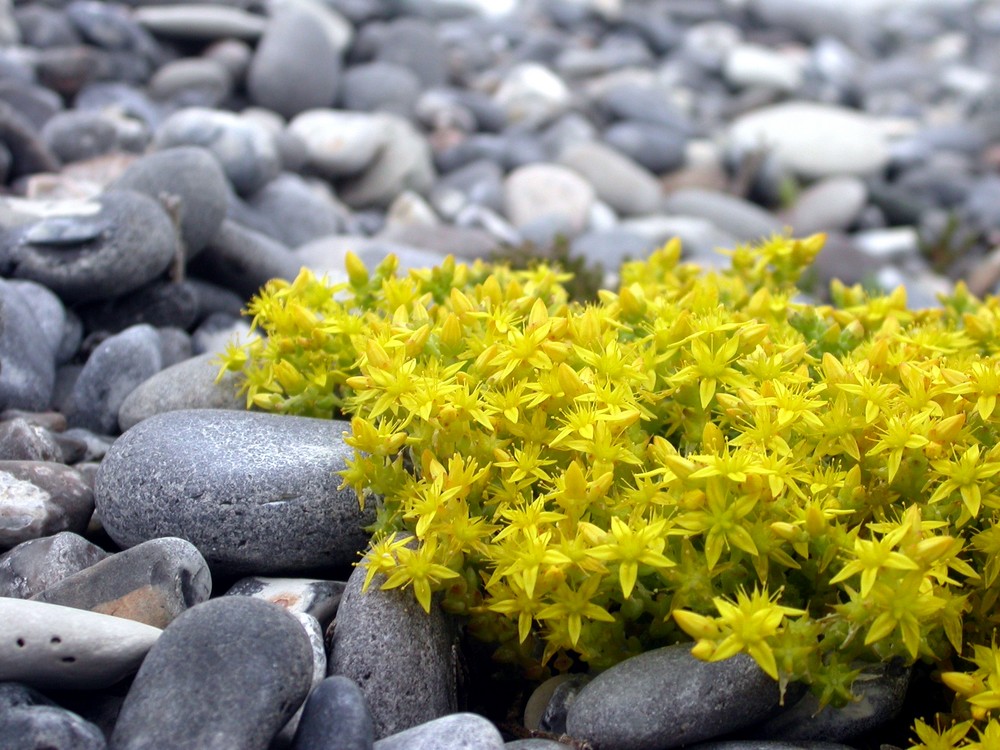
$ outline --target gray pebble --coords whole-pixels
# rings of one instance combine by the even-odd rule
[[[339,233],[348,210],[336,200],[328,186],[318,181],[308,181],[295,173],[285,172],[246,199],[248,205],[274,226],[276,239],[292,249],[316,238]]]
[[[160,67],[149,81],[148,90],[151,97],[158,101],[169,102],[177,108],[190,107],[220,107],[231,94],[233,89],[233,75],[221,61],[205,57],[175,60]]]
[[[426,194],[434,184],[436,176],[429,145],[424,137],[406,120],[393,115],[383,114],[387,124],[385,145],[361,175],[343,184],[338,196],[351,208],[386,208],[399,193],[405,190],[411,190],[419,194]]]
[[[76,533],[63,531],[53,535],[25,541],[0,556],[0,597],[28,598],[68,577],[106,558],[108,553]]]
[[[329,625],[334,616],[346,585],[345,582],[298,578],[279,578],[254,576],[239,580],[227,591],[226,595],[254,596],[279,605],[294,613],[307,614],[316,619],[324,628]]]
[[[133,12],[135,20],[156,35],[191,40],[211,40],[229,37],[254,41],[262,35],[267,25],[267,19],[241,8],[221,5],[191,4],[178,3],[140,7]]]
[[[293,750],[371,750],[374,740],[374,726],[363,694],[353,681],[343,676],[326,677],[312,692],[305,705],[292,746]]]
[[[344,74],[340,86],[338,98],[340,105],[347,110],[367,112],[387,112],[404,117],[411,117],[414,112],[415,103],[421,94],[421,81],[413,71],[401,64],[381,61],[351,66]]]
[[[19,750],[29,748],[44,748],[48,750],[104,750],[107,746],[104,735],[98,727],[67,710],[53,706],[21,706],[0,711],[0,750]]]
[[[4,323],[0,330],[0,404],[4,409],[13,408],[32,410],[41,410],[49,408],[54,389],[56,350],[51,347],[53,336],[49,325],[39,320],[38,313],[47,309],[34,306],[30,297],[25,295],[20,288],[10,281],[0,280],[0,316]],[[49,334],[48,345],[39,345],[39,330],[44,334]]]
[[[624,121],[613,125],[604,132],[603,137],[608,144],[655,174],[667,173],[684,165],[686,154],[685,148],[687,140],[684,135],[671,128],[657,124],[638,121]]]
[[[419,725],[376,741],[373,746],[374,750],[468,750],[472,748],[479,750],[503,750],[504,744],[501,734],[491,722],[482,716],[471,713],[454,713]]]
[[[224,286],[245,298],[257,293],[266,282],[273,278],[295,279],[302,264],[286,246],[262,233],[248,228],[235,221],[225,219],[207,248],[195,260],[189,268],[202,277]]]
[[[720,229],[732,235],[740,242],[753,242],[781,232],[782,226],[780,221],[767,211],[753,203],[733,195],[696,188],[687,188],[676,191],[667,197],[663,204],[664,211],[669,214],[698,217],[709,220]]]
[[[626,216],[650,214],[656,212],[662,200],[662,188],[653,175],[623,154],[610,147],[598,142],[579,142],[564,149],[559,156],[559,162],[580,174],[592,185],[598,198],[620,213]]]
[[[84,532],[94,508],[93,492],[78,471],[58,463],[25,461],[0,461],[0,550],[7,550],[25,541],[50,535],[62,531]]]
[[[45,461],[65,462],[63,452],[54,435],[44,428],[19,418],[0,422],[0,460]]]

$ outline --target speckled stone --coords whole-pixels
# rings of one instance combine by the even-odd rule
[[[28,598],[56,584],[60,581],[106,558],[109,554],[80,535],[70,532],[62,532],[49,536],[25,541],[0,556],[0,597]]]
[[[502,750],[504,743],[501,734],[491,722],[482,716],[471,713],[455,713],[411,728],[388,737],[375,741],[373,750],[472,750]]]

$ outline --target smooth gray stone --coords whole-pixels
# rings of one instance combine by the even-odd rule
[[[371,750],[374,742],[374,725],[362,692],[352,680],[342,676],[332,676],[326,678],[313,690],[305,704],[292,746],[293,750]]]
[[[177,750],[202,750],[209,747],[266,750],[276,733],[306,698],[312,677],[312,651],[307,635],[296,618],[276,605],[246,597],[221,597],[192,608],[174,620],[148,654],[130,688],[109,743],[115,750],[134,750],[171,747]]]
[[[710,221],[722,230],[734,236],[741,242],[750,242],[759,240],[780,232],[782,228],[781,222],[771,214],[753,203],[735,196],[698,188],[685,188],[670,194],[663,203],[663,210],[668,214],[700,217]]]
[[[8,281],[27,302],[34,315],[37,328],[55,353],[57,365],[66,362],[76,354],[82,335],[78,321],[72,311],[67,309],[57,295],[41,284],[31,281],[14,279]]]
[[[566,730],[571,736],[589,740],[599,747],[606,746],[621,750],[662,750],[713,738],[758,722],[772,712],[779,702],[779,687],[749,656],[742,654],[720,662],[703,662],[690,655],[690,643],[652,650],[628,659],[600,674],[579,693],[569,710]]]
[[[164,412],[200,408],[241,410],[246,408],[245,399],[237,393],[239,383],[236,373],[226,372],[220,381],[216,381],[219,371],[216,352],[208,352],[179,362],[158,372],[137,386],[123,401],[118,413],[118,426],[123,433],[144,419]]]
[[[101,434],[112,434],[117,430],[119,409],[127,396],[139,385],[162,369],[163,359],[159,334],[151,325],[143,324],[133,326],[105,340],[91,354],[72,389],[67,410],[67,419],[72,426],[85,428]]]
[[[539,721],[539,729],[559,735],[565,734],[567,730],[566,723],[569,711],[580,692],[591,680],[588,675],[576,674],[556,685]]]
[[[112,185],[112,189],[129,189],[161,200],[166,197],[179,222],[183,241],[185,258],[190,259],[203,249],[217,232],[226,215],[228,187],[226,176],[218,160],[206,149],[196,146],[178,146],[147,154],[131,164]]]
[[[813,184],[801,193],[787,214],[787,221],[796,235],[809,235],[817,232],[833,230],[846,231],[854,222],[864,207],[868,196],[868,192],[864,182],[857,178],[849,177],[832,177]]]
[[[385,145],[377,154],[373,162],[358,176],[346,182],[339,191],[339,197],[351,208],[387,208],[400,192],[409,190],[422,195],[427,193],[434,184],[436,175],[428,141],[406,120],[391,114],[382,114],[387,123]]]
[[[328,667],[329,675],[343,675],[356,682],[365,697],[374,722],[376,738],[385,737],[457,711],[456,656],[453,646],[455,634],[451,623],[441,608],[433,605],[428,615],[409,590],[379,588],[386,578],[381,574],[376,575],[366,593],[360,592],[366,573],[362,565],[351,574],[337,612]],[[417,747],[403,744],[394,744],[386,747]]]
[[[521,167],[508,174],[504,182],[504,200],[506,216],[516,228],[520,229],[538,220],[553,216],[565,218],[575,235],[584,229],[595,200],[595,189],[585,178],[569,167],[555,164],[542,163]]]
[[[449,78],[447,52],[439,37],[437,29],[426,21],[410,18],[402,18],[393,21],[385,27],[380,36],[376,57],[378,61],[397,64],[412,71],[418,78],[424,89],[444,85]]]
[[[67,302],[78,303],[122,295],[141,287],[164,271],[177,254],[177,237],[172,221],[159,203],[146,195],[126,190],[107,191],[91,201],[63,201],[53,204],[38,202],[37,209],[41,219],[7,233],[0,253],[5,275],[33,280],[49,288]]]
[[[553,740],[538,738],[530,738],[526,739],[516,740],[505,743],[504,747],[507,750],[565,750],[566,745]]]
[[[123,151],[140,153],[152,137],[144,125],[113,114],[84,110],[71,110],[57,113],[47,121],[40,134],[50,149],[64,164],[82,161],[106,154]]]
[[[35,689],[19,682],[0,682],[0,711],[12,708],[38,706],[56,706],[56,703]]]
[[[817,699],[810,691],[799,701],[783,710],[754,729],[753,734],[761,738],[791,742],[841,742],[876,728],[894,717],[902,708],[910,682],[911,668],[886,663],[866,666],[852,685],[852,691],[858,699],[841,708],[826,707],[821,710]]]
[[[267,26],[267,19],[238,7],[194,3],[188,4],[145,5],[132,11],[134,19],[156,35],[194,40],[207,40],[231,38],[255,41],[263,34]]]
[[[603,137],[608,144],[655,174],[660,174],[677,169],[684,165],[686,158],[686,137],[675,130],[665,126],[639,121],[624,121],[611,126],[604,132]]]
[[[309,181],[294,173],[286,172],[277,177],[255,193],[247,198],[247,203],[251,209],[269,221],[275,228],[275,238],[288,247],[294,248],[314,239],[340,232],[347,209],[336,200],[328,186],[317,181]]]
[[[264,574],[350,564],[369,539],[363,528],[375,521],[371,504],[362,512],[352,490],[340,490],[340,472],[354,452],[343,443],[343,432],[349,428],[346,422],[250,412],[203,409],[166,412],[140,422],[115,442],[98,471],[96,490],[98,512],[107,532],[120,546],[129,547],[159,536],[176,536],[189,540],[202,552],[214,572]]]
[[[286,246],[262,233],[248,228],[237,222],[226,218],[206,249],[194,261],[190,269],[207,280],[232,290],[245,298],[255,295],[266,282],[273,278],[295,279],[302,264]]]
[[[25,461],[0,461],[0,550],[6,550],[23,542],[64,531],[83,534],[94,509],[94,497],[90,486],[78,471],[58,463]]]
[[[23,542],[0,556],[0,597],[28,598],[56,584],[67,577],[97,563],[108,557],[108,553],[79,535],[71,532],[60,532],[53,535]]]
[[[176,107],[199,106],[213,108],[221,106],[232,93],[233,85],[233,77],[222,61],[203,56],[196,58],[191,57],[178,59],[161,66],[151,78],[147,87],[151,97],[158,101],[165,101]]]
[[[378,238],[383,238],[391,242],[440,254],[441,256],[450,255],[463,259],[488,259],[499,247],[498,241],[485,231],[479,229],[442,225],[431,226],[413,224],[389,228],[379,233]]]
[[[618,228],[613,228],[608,230],[589,232],[573,239],[570,248],[573,255],[582,259],[589,265],[596,265],[608,272],[617,273],[622,263],[628,260],[639,260],[645,258],[660,245],[637,233]]]
[[[417,100],[421,93],[421,81],[413,71],[403,65],[381,61],[351,66],[344,74],[339,88],[338,101],[343,108],[351,111],[374,112],[386,112],[405,117],[412,117]]]
[[[313,668],[309,694],[323,681],[326,675],[327,659],[325,648],[323,628],[313,616],[303,612],[291,612],[303,627],[309,638],[313,659]],[[275,737],[270,748],[274,750],[275,746],[291,747],[304,711],[304,703],[301,703],[293,715],[284,725]]]
[[[368,167],[387,144],[390,136],[389,120],[382,115],[331,109],[314,109],[297,115],[288,125],[288,132],[300,139],[306,147],[306,166],[316,174],[331,179],[359,173]]]
[[[208,599],[211,593],[212,580],[206,561],[193,545],[181,539],[162,537],[144,543],[110,556],[65,578],[33,596],[33,600],[77,608],[128,619],[163,629],[186,610]]]
[[[10,281],[0,279],[0,317],[3,321],[0,331],[0,407],[7,409],[44,410],[51,406],[55,378],[56,350],[47,345],[39,345],[39,333],[50,343],[48,326],[40,322],[35,307],[19,287]]]
[[[281,168],[280,159],[273,136],[259,123],[229,111],[190,107],[170,115],[157,131],[153,143],[155,149],[162,150],[178,146],[198,146],[208,150],[221,166],[232,187],[241,195],[252,193],[277,176]]]
[[[502,736],[496,727],[487,719],[479,715],[471,713],[453,713],[408,729],[376,741],[373,746],[374,750],[467,750],[472,747],[478,750],[503,750],[504,744]]]
[[[0,460],[45,461],[65,462],[62,448],[52,433],[40,426],[31,424],[21,417],[0,422]]]
[[[271,19],[257,47],[247,74],[247,89],[253,103],[290,118],[308,109],[332,106],[338,85],[341,62],[341,53],[316,16],[317,12],[292,4],[278,6],[278,11]]]
[[[0,711],[0,750],[25,750],[31,748],[50,750],[105,750],[107,744],[104,735],[98,727],[67,710],[54,706],[20,706]]]
[[[559,154],[559,162],[580,174],[592,185],[598,198],[623,215],[630,216],[650,214],[656,212],[662,199],[662,187],[650,172],[612,147],[596,142],[582,142],[568,146]]]
[[[59,168],[59,160],[48,148],[36,132],[32,123],[12,106],[4,101],[0,100],[0,142],[5,145],[10,160],[6,171],[11,179],[41,172],[57,172]],[[41,81],[45,85],[43,66],[46,50],[37,51],[35,62]]]
[[[18,681],[42,689],[96,689],[113,685],[136,670],[161,633],[158,628],[124,619],[63,606],[13,598],[0,598],[0,681]]]
[[[252,596],[280,605],[292,612],[307,614],[313,617],[325,628],[332,621],[346,586],[346,582],[298,578],[281,578],[254,576],[238,580],[224,595]]]
[[[805,741],[757,740],[750,739],[746,740],[738,740],[701,743],[691,746],[691,750],[854,750],[849,746],[833,742],[813,741],[803,740]],[[892,746],[882,745],[883,750]]]

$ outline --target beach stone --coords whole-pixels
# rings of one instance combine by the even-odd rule
[[[0,550],[6,550],[23,542],[64,531],[83,533],[93,512],[94,500],[91,488],[78,471],[58,463],[27,461],[0,461]]]
[[[193,3],[166,3],[162,5],[144,5],[133,10],[133,19],[157,36],[198,41],[232,38],[255,41],[261,37],[268,25],[268,20],[264,17],[235,6]]]
[[[309,638],[313,657],[313,667],[311,684],[308,692],[310,693],[322,682],[326,675],[327,659],[325,648],[323,628],[315,618],[303,612],[292,612],[295,618],[300,622]],[[285,747],[291,747],[304,710],[303,702],[290,719],[284,724],[272,743],[272,749],[277,745]]]
[[[690,643],[652,650],[628,659],[600,674],[580,691],[569,710],[566,729],[570,735],[620,750],[663,750],[712,738],[763,720],[779,703],[779,687],[749,656],[742,654],[720,662],[703,662],[690,655]]]
[[[373,750],[465,750],[472,747],[478,750],[503,750],[504,742],[498,729],[487,719],[477,714],[469,713],[455,713],[416,726],[376,741],[373,746]]]
[[[0,748],[15,750],[21,748],[45,748],[49,750],[104,750],[107,746],[105,736],[97,726],[83,719],[76,714],[56,706],[41,705],[37,706],[19,706],[0,710]]]
[[[295,279],[302,263],[285,245],[265,234],[248,228],[235,221],[225,219],[207,248],[194,260],[189,269],[203,278],[224,286],[246,299],[257,293],[266,282],[274,278]]]
[[[324,628],[332,621],[342,596],[346,582],[299,578],[281,578],[254,576],[239,580],[226,592],[227,596],[235,595],[256,597],[279,605],[296,614],[306,614],[314,618]]]
[[[203,249],[217,232],[226,214],[228,187],[226,176],[217,159],[206,149],[196,146],[180,146],[149,153],[132,163],[112,185],[112,189],[128,189],[161,200],[166,195],[179,220],[185,258],[190,259]]]
[[[63,531],[52,535],[23,542],[0,556],[0,597],[29,598],[69,576],[99,562],[109,555],[104,550],[77,534]]]
[[[231,112],[197,107],[190,107],[170,115],[156,132],[153,144],[158,151],[180,146],[199,146],[211,153],[221,166],[232,187],[242,196],[252,193],[277,176],[282,166],[273,135],[258,122]]]
[[[49,345],[39,345],[39,327],[45,335],[50,333],[48,325],[42,323],[37,315],[38,309],[17,285],[10,281],[0,279],[0,319],[4,320],[0,331],[0,406],[5,409],[14,408],[33,410],[42,410],[50,406],[55,379],[56,350],[51,347],[51,337],[47,335]]]
[[[386,25],[379,35],[377,51],[375,57],[377,61],[397,64],[412,71],[425,89],[443,85],[449,80],[447,54],[435,27],[424,20],[404,17],[395,20]]]
[[[651,173],[611,147],[596,141],[588,141],[570,145],[561,152],[558,159],[559,163],[581,174],[593,187],[598,198],[620,214],[627,216],[642,215],[656,212],[662,199],[661,186]]]
[[[685,136],[668,127],[652,123],[636,121],[625,121],[614,124],[603,132],[603,138],[607,144],[654,174],[660,174],[677,169],[685,164],[686,144],[687,140]]]
[[[210,747],[229,747],[250,750],[266,750],[275,735],[307,696],[312,676],[312,655],[308,637],[295,617],[273,604],[246,597],[221,597],[189,609],[171,623],[145,659],[128,692],[109,743],[119,750],[161,747],[194,750]]]
[[[366,593],[360,591],[367,571],[360,565],[350,575],[337,612],[327,670],[330,675],[342,675],[354,681],[363,693],[373,719],[376,738],[385,737],[457,711],[456,660],[453,626],[439,606],[433,606],[426,614],[410,590],[380,588],[386,577],[377,573]],[[403,743],[388,747],[417,747]],[[402,673],[407,676],[404,682],[398,678]]]
[[[16,178],[41,172],[57,172],[59,167],[59,160],[49,149],[36,130],[32,122],[5,101],[0,100],[0,142],[6,147],[9,163],[6,169],[9,178]]]
[[[302,141],[306,148],[306,167],[317,174],[330,179],[356,174],[367,168],[387,144],[390,136],[389,120],[372,114],[330,109],[314,109],[300,114],[293,118],[288,126],[288,131]]]
[[[158,628],[124,619],[53,604],[12,598],[0,598],[0,681],[17,681],[42,689],[95,689],[110,686],[136,671],[147,652],[161,635]]]
[[[405,119],[389,114],[382,114],[386,121],[386,140],[384,146],[363,173],[345,183],[338,192],[339,198],[351,208],[387,208],[401,191],[410,190],[422,195],[428,192],[434,183],[436,176],[429,145],[423,136]]]
[[[733,195],[695,188],[679,189],[669,195],[663,203],[664,213],[705,218],[724,231],[734,236],[741,242],[750,242],[759,240],[781,232],[782,227],[781,222],[770,213],[751,202]]]
[[[504,181],[504,202],[506,215],[514,226],[520,229],[540,219],[553,216],[564,217],[571,231],[577,235],[583,230],[596,197],[595,191],[589,182],[573,170],[559,164],[535,164],[521,167],[510,173]]]
[[[304,706],[292,746],[293,750],[371,750],[374,739],[374,725],[363,694],[356,684],[346,677],[336,675],[327,678],[314,688]]]
[[[789,742],[827,742],[834,743],[848,740],[883,724],[893,718],[902,709],[910,681],[911,669],[891,662],[864,666],[851,687],[857,700],[841,708],[827,706],[821,709],[817,698],[809,691],[800,700],[758,726],[752,731],[756,737]]]
[[[565,745],[554,740],[538,738],[525,739],[509,741],[503,746],[508,750],[564,750]]]
[[[176,255],[177,238],[172,222],[158,202],[144,195],[126,190],[108,191],[93,200],[82,202],[59,201],[53,204],[36,203],[27,209],[37,211],[38,220],[8,231],[0,240],[0,262],[6,275],[38,282],[56,293],[66,302],[81,302],[121,295],[140,287],[160,274]]]
[[[197,294],[191,283],[187,281],[173,281],[166,279],[158,279],[131,293],[105,301],[78,306],[76,310],[89,332],[100,331],[115,334],[136,325],[147,324],[158,327],[162,342],[164,333],[171,331],[167,336],[180,337],[186,336],[186,330],[194,325],[200,313]],[[165,367],[167,364],[167,352],[163,351]],[[177,338],[170,343],[175,343],[181,339]]]
[[[760,740],[747,739],[700,743],[691,747],[697,750],[852,750],[849,746],[837,743],[817,741],[788,741],[760,739]],[[882,750],[887,750],[893,746],[882,744]]]
[[[246,202],[256,212],[275,226],[276,238],[291,249],[319,237],[338,233],[342,226],[342,218],[348,210],[336,200],[327,186],[315,180],[311,182],[296,174],[286,171],[249,197]]]
[[[172,61],[160,67],[151,78],[147,87],[150,96],[156,101],[167,102],[172,106],[179,108],[194,106],[213,108],[221,106],[231,94],[234,86],[233,77],[230,71],[221,61],[204,56],[197,58],[183,58]]]
[[[523,62],[510,69],[495,92],[493,100],[504,112],[509,123],[522,125],[529,128],[537,127],[553,120],[569,108],[571,100],[571,93],[565,82],[545,66],[534,62]]]
[[[166,412],[140,422],[115,442],[98,471],[96,490],[100,517],[106,531],[120,546],[129,547],[162,535],[178,536],[194,543],[212,567],[213,573],[276,573],[352,563],[369,538],[363,528],[374,521],[374,509],[359,510],[353,491],[339,489],[341,471],[354,452],[343,443],[344,421],[248,412],[203,409]]]
[[[208,599],[212,585],[210,572],[204,559],[193,545],[181,539],[162,537],[141,544],[108,557],[69,576],[33,596],[34,600],[82,609],[123,618],[160,628],[165,627],[184,611]]]
[[[429,226],[414,224],[390,227],[379,233],[379,237],[418,249],[436,252],[442,255],[451,255],[465,259],[488,258],[498,247],[498,241],[488,233],[479,229],[445,225]]]
[[[218,373],[217,352],[208,352],[184,360],[164,369],[142,382],[123,401],[118,412],[118,426],[123,433],[142,421],[160,413],[189,409],[223,409],[242,410],[246,408],[245,398],[237,394],[239,381],[235,372],[227,371],[220,380],[216,380]]]
[[[757,44],[741,43],[732,48],[726,56],[723,68],[723,76],[728,83],[736,88],[755,87],[763,87],[783,92],[793,92],[801,86],[803,79],[802,66],[788,54],[779,52]]]
[[[80,342],[82,332],[78,328],[78,322],[72,312],[67,309],[57,295],[41,284],[31,281],[14,279],[5,282],[15,288],[20,295],[27,303],[34,315],[37,333],[41,335],[55,354],[56,363],[61,364],[75,355]]]
[[[351,66],[344,74],[340,84],[338,100],[343,109],[365,112],[386,112],[405,117],[412,117],[416,103],[421,94],[421,81],[417,74],[407,67],[397,63],[382,61]]]
[[[0,422],[0,460],[43,461],[65,462],[63,452],[54,435],[41,426],[31,424],[26,419],[16,418]]]
[[[573,239],[569,245],[572,255],[585,261],[588,266],[598,266],[608,273],[617,273],[623,263],[629,260],[637,260],[646,258],[657,247],[656,243],[638,233],[616,227],[608,230],[590,231]]]
[[[855,221],[866,204],[868,192],[863,181],[855,177],[844,176],[828,178],[815,183],[803,191],[787,213],[787,221],[796,235],[809,235],[816,232],[834,230],[847,230]]]
[[[309,109],[332,106],[337,89],[341,64],[341,53],[316,17],[317,12],[311,12],[295,4],[288,4],[280,7],[271,19],[263,36],[258,44],[247,74],[247,90],[253,102],[289,118]]]
[[[14,11],[14,18],[17,23],[21,43],[27,47],[43,48],[73,45],[81,41],[80,34],[66,14],[59,12],[54,8],[38,4],[19,5]]]
[[[118,151],[140,152],[150,140],[150,134],[144,125],[133,120],[108,113],[83,110],[71,110],[56,113],[48,119],[40,133],[42,139],[57,158],[64,163],[80,161]]]
[[[67,419],[72,426],[85,428],[98,433],[111,434],[117,431],[119,410],[126,397],[140,384],[161,370],[163,362],[160,337],[156,329],[146,323],[131,327],[108,338],[92,352],[71,391],[67,411]]]
[[[731,148],[741,155],[766,148],[780,165],[807,179],[817,179],[839,175],[867,176],[878,174],[888,165],[889,156],[887,136],[873,117],[847,108],[808,102],[788,102],[759,109],[736,118],[728,127],[728,137]]]

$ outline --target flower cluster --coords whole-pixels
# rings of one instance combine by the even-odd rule
[[[693,639],[695,655],[715,661],[745,651],[775,680],[807,682],[823,704],[845,704],[859,663],[894,659],[938,661],[955,696],[954,725],[917,723],[917,744],[927,747],[973,747],[972,728],[983,738],[1000,732],[1000,652],[991,644],[1000,580],[1000,302],[974,299],[962,285],[936,309],[908,311],[903,290],[882,297],[834,283],[829,305],[804,302],[794,284],[822,247],[821,235],[802,239],[779,237],[731,252],[731,268],[710,273],[683,262],[677,241],[621,270],[621,288],[585,305],[567,300],[566,275],[545,264],[520,272],[498,265],[454,263],[398,277],[392,257],[371,273],[351,255],[347,283],[333,288],[304,270],[294,282],[272,281],[249,306],[263,337],[227,352],[224,366],[243,373],[248,405],[284,413],[350,417],[354,458],[343,477],[362,500],[378,504],[365,584],[384,574],[384,587],[410,587],[425,610],[437,598],[448,611],[465,616],[469,632],[497,643],[496,656],[537,674],[580,660],[601,668],[650,648]],[[954,667],[969,657],[969,673]]]

